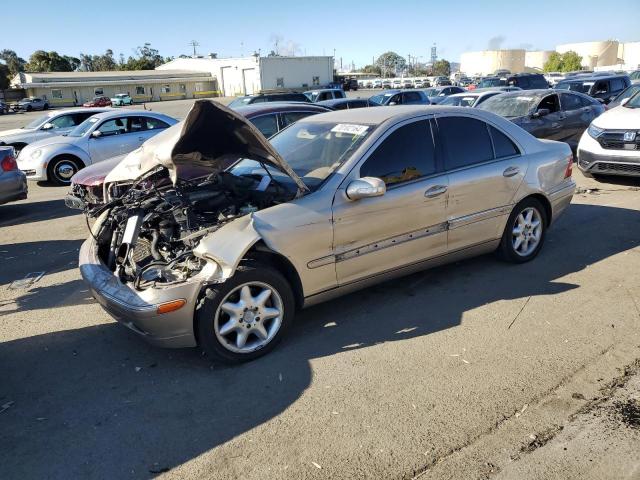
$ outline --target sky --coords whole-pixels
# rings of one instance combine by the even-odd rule
[[[435,42],[439,57],[458,62],[462,52],[498,48],[554,49],[557,44],[612,39],[623,41],[640,41],[640,29],[636,15],[640,0],[618,0],[615,11],[601,8],[602,2],[593,0],[528,1],[524,0],[426,1],[405,0],[401,2],[371,0],[350,2],[327,0],[311,2],[285,0],[267,1],[236,0],[229,2],[152,0],[145,2],[110,0],[97,9],[94,1],[63,0],[55,9],[50,0],[30,0],[28,10],[35,13],[24,17],[24,21],[4,23],[0,49],[13,49],[26,60],[35,49],[54,50],[61,54],[77,56],[81,53],[99,54],[109,49],[128,58],[136,47],[148,42],[165,57],[192,53],[191,40],[198,41],[197,54],[204,55],[214,51],[220,57],[248,55],[259,49],[263,55],[277,48],[281,54],[310,55],[333,55],[335,51],[337,65],[354,63],[358,67],[371,63],[373,58],[388,50],[423,61],[429,60],[431,47]],[[626,16],[614,12],[635,12]]]

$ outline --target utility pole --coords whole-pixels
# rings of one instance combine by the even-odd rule
[[[196,58],[197,56],[196,51],[196,47],[200,45],[196,40],[193,40],[187,44],[193,47],[193,58]]]

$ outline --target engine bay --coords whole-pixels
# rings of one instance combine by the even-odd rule
[[[98,244],[99,255],[104,264],[124,283],[132,285],[137,290],[183,282],[200,272],[207,261],[193,255],[193,250],[204,237],[237,218],[293,199],[297,194],[275,180],[265,168],[265,175],[254,173],[243,175],[235,175],[227,171],[217,172],[201,178],[185,180],[180,178],[173,184],[165,167],[159,167],[139,179],[119,197],[89,212],[89,216],[96,217],[107,212],[95,237]]]

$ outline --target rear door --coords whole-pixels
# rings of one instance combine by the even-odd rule
[[[514,196],[526,173],[528,163],[513,140],[496,127],[476,118],[459,115],[437,115],[438,136],[443,148],[445,169],[448,174],[448,201],[446,215],[448,226],[448,250],[451,252],[500,238],[507,218],[512,208]]]
[[[577,142],[584,131],[592,121],[595,116],[593,109],[589,107],[585,107],[581,97],[579,95],[563,92],[559,94],[561,109],[565,116],[564,122],[568,133],[571,135],[564,140],[570,140],[573,142]]]
[[[334,225],[334,249],[336,257],[336,271],[339,284],[344,284],[420,261],[426,258],[444,254],[446,250],[446,222],[447,177],[438,165],[431,122],[425,118],[418,120],[411,120],[393,127],[382,136],[369,154],[355,167],[359,172],[359,177],[367,176],[380,178],[386,182],[387,190],[383,196],[350,201],[344,193],[345,185],[336,192],[333,209]]]

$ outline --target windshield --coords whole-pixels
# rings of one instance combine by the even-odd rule
[[[22,128],[25,129],[35,129],[48,120],[49,116],[47,115],[41,115],[43,116],[38,116],[37,118],[30,122]]]
[[[305,92],[304,95],[312,102],[318,101],[317,100],[319,96],[319,92]]]
[[[381,94],[370,97],[369,101],[375,104],[380,105],[386,105],[389,101],[391,97],[393,94],[387,93],[389,94]]]
[[[80,137],[86,134],[97,121],[98,123],[98,118],[93,117],[89,117],[88,119],[78,125],[72,130],[68,134],[68,136],[76,137]]]
[[[632,72],[629,76],[631,80],[639,80],[640,78],[640,70]]]
[[[433,88],[429,88],[423,91],[428,95],[426,96],[433,97],[438,96],[438,95],[441,91],[441,89]]]
[[[640,89],[640,84],[630,86],[621,93],[610,103],[608,107],[611,108],[620,104],[623,99],[629,98],[635,95]]]
[[[369,125],[336,123],[332,122],[300,122],[292,125],[270,139],[271,144],[311,190],[315,189],[349,158],[368,136],[373,128]],[[230,171],[236,175],[247,174],[259,167],[258,161],[244,159],[232,167]]]
[[[555,88],[557,89],[574,91],[582,93],[588,94],[591,88],[595,82],[588,82],[572,81],[570,82],[561,82],[557,84]]]
[[[478,106],[479,109],[486,110],[507,118],[518,117],[528,115],[538,102],[540,98],[533,96],[507,96],[504,94],[490,98]]]
[[[487,79],[484,79],[479,83],[478,88],[483,88],[501,86],[506,86],[507,84],[505,79],[495,78],[491,78]]]
[[[640,92],[636,92],[636,93],[624,106],[624,107],[629,108],[640,108]]]
[[[442,105],[458,106],[467,107],[472,107],[475,103],[478,97],[471,95],[466,95],[462,96],[448,96],[439,104]]]

